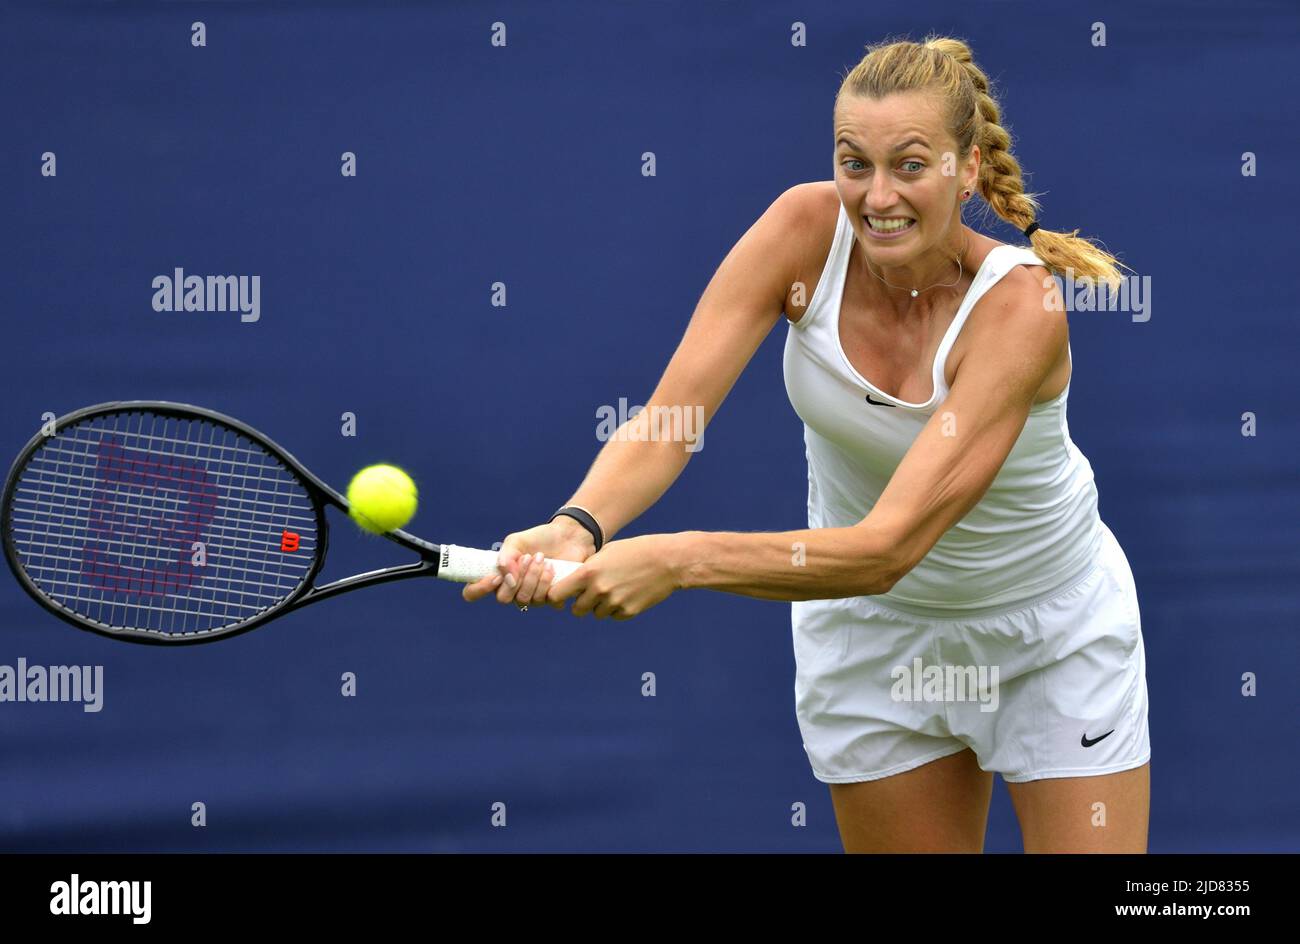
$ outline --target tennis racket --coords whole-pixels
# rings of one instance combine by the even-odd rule
[[[327,506],[347,512],[349,502],[267,437],[228,416],[190,405],[153,401],[125,401],[87,407],[57,419],[25,445],[9,473],[0,502],[0,524],[6,561],[25,590],[42,606],[77,627],[115,639],[152,644],[192,644],[230,638],[295,609],[351,590],[425,575],[466,584],[496,572],[496,551],[431,543],[397,529],[383,535],[419,556],[421,560],[315,585],[328,546]],[[557,580],[581,566],[574,561],[551,560]]]

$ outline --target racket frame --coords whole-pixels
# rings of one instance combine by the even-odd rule
[[[437,576],[444,557],[444,548],[398,529],[382,533],[382,537],[421,556],[419,561],[357,574],[319,586],[312,585],[322,568],[328,548],[329,525],[325,512],[329,504],[348,514],[350,506],[347,499],[311,472],[289,452],[262,433],[233,418],[210,409],[172,401],[134,400],[112,401],[79,409],[54,420],[53,435],[40,431],[27,443],[10,468],[0,498],[0,529],[6,562],[24,590],[48,611],[80,629],[117,640],[170,646],[198,644],[226,639],[248,631],[285,612],[356,588],[418,577]],[[13,536],[13,492],[26,465],[38,449],[65,428],[95,416],[142,412],[182,419],[205,420],[227,426],[267,452],[301,482],[312,501],[316,527],[315,557],[296,589],[274,605],[226,628],[171,635],[141,629],[111,629],[75,613],[42,591],[21,566]]]

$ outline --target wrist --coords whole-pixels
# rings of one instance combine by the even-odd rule
[[[701,587],[704,577],[704,570],[702,560],[702,538],[706,532],[692,531],[670,533],[667,552],[669,567],[677,589],[689,589]]]
[[[588,529],[575,519],[567,515],[557,515],[551,522],[552,526],[558,528],[565,540],[579,544],[587,549],[589,553],[595,553],[595,539]]]

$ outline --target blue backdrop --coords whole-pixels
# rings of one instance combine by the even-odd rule
[[[597,409],[648,398],[714,268],[755,218],[788,186],[832,176],[831,104],[841,75],[874,40],[937,31],[966,38],[995,81],[1046,227],[1098,238],[1152,284],[1149,322],[1120,313],[1072,313],[1071,433],[1096,470],[1102,514],[1127,551],[1139,588],[1147,650],[1153,751],[1152,850],[1296,850],[1297,503],[1296,316],[1287,283],[1295,268],[1297,118],[1295,64],[1300,18],[1294,2],[880,4],[829,2],[502,2],[487,4],[9,4],[0,11],[4,304],[0,453],[16,454],[45,414],[115,399],[173,399],[214,407],[266,431],[332,484],[371,461],[396,461],[416,474],[425,500],[410,530],[431,539],[483,546],[545,518],[577,485],[597,451]],[[223,644],[169,650],[116,644],[55,621],[6,578],[0,581],[0,664],[102,664],[104,706],[0,703],[0,850],[838,850],[828,789],[811,777],[795,722],[789,605],[707,592],[681,593],[629,623],[461,602],[456,587],[424,580],[345,596]],[[779,324],[739,381],[681,480],[623,535],[684,530],[787,530],[806,526],[802,425],[784,397]],[[155,313],[151,280],[180,266],[192,274],[259,274],[261,319],[244,324],[235,313]],[[396,547],[337,526],[329,575],[405,560]],[[1019,850],[1019,836],[1005,787],[996,788],[987,849]],[[358,697],[340,697],[342,673],[357,673]],[[490,826],[493,803],[508,804],[508,828]],[[642,673],[657,674],[658,697],[641,697]],[[1242,673],[1258,673],[1258,695],[1242,696]],[[191,826],[193,803],[207,804],[208,827]],[[355,438],[339,435],[344,412],[358,416]],[[356,153],[356,177],[339,173],[342,153]],[[808,804],[807,827],[790,825],[796,802]],[[206,24],[206,46],[191,45],[193,22]],[[657,175],[641,175],[645,151],[657,155]],[[791,45],[794,23],[806,24],[807,46]],[[491,305],[495,282],[506,284],[507,306]],[[1257,417],[1257,436],[1242,435],[1243,413]],[[507,45],[492,45],[493,23],[505,23]]]

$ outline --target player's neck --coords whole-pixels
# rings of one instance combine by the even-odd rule
[[[962,227],[958,227],[942,247],[934,247],[906,265],[883,267],[868,261],[865,251],[857,244],[858,265],[869,302],[882,316],[901,323],[923,319],[938,305],[946,304],[955,292],[960,292],[970,270],[969,259],[970,240]]]

